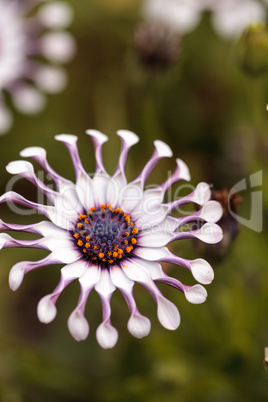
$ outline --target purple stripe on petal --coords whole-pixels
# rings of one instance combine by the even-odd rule
[[[73,165],[76,177],[76,180],[78,180],[80,176],[81,172],[85,174],[86,173],[83,166],[81,161],[80,158],[77,146],[77,136],[66,134],[55,135],[55,139],[64,143],[69,152]]]
[[[46,155],[46,151],[44,148],[38,147],[29,147],[24,149],[24,150],[20,152],[20,156],[25,157],[29,157],[31,158],[38,163],[51,178],[55,183],[59,189],[63,188],[66,185],[70,183],[70,181],[64,178],[57,173],[50,165],[47,160]]]
[[[182,160],[178,159],[176,159],[176,163],[177,165],[174,171],[170,177],[161,185],[158,188],[162,190],[163,194],[175,183],[182,180],[189,181],[191,179],[188,167],[187,166]]]
[[[115,175],[120,172],[125,176],[125,167],[128,155],[130,148],[134,145],[139,141],[139,137],[134,133],[130,131],[126,130],[118,130],[116,135],[119,135],[121,139],[121,150],[118,165],[117,167],[114,175]]]
[[[95,151],[96,167],[96,173],[100,173],[101,172],[106,173],[106,171],[103,164],[102,149],[104,143],[108,141],[108,137],[99,131],[98,130],[90,129],[91,130],[86,130],[86,134],[88,134],[92,139]]]
[[[142,187],[143,189],[146,180],[153,169],[162,158],[166,157],[170,157],[172,156],[172,152],[169,146],[165,143],[161,141],[157,140],[155,142],[154,140],[155,149],[151,157],[140,174],[135,180],[134,182],[136,182],[141,181]]]
[[[195,203],[199,205],[203,205],[210,199],[211,195],[210,186],[206,183],[199,183],[193,192],[186,196],[166,204],[165,205],[169,207],[169,213],[179,207],[189,203]]]

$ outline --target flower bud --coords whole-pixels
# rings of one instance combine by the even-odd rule
[[[268,69],[268,31],[266,27],[260,23],[250,25],[243,33],[238,43],[238,54],[239,64],[244,72],[248,75],[252,77],[260,76],[265,73]]]

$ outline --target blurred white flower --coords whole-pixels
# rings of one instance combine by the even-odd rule
[[[182,34],[186,33],[196,28],[202,16],[202,11],[210,11],[212,14],[211,18],[214,29],[221,35],[228,38],[238,35],[245,28],[251,23],[260,22],[264,22],[266,18],[266,11],[264,6],[258,0],[145,0],[142,7],[142,13],[146,19],[167,25],[171,29]]]
[[[5,96],[8,91],[16,108],[23,113],[30,114],[39,112],[45,105],[45,97],[42,92],[53,93],[61,91],[65,86],[67,81],[65,71],[58,65],[69,61],[73,56],[75,49],[75,45],[73,37],[63,30],[72,22],[72,10],[67,4],[61,1],[54,1],[39,5],[43,1],[37,0],[0,0],[0,134],[8,131],[12,124],[12,114],[6,105]]]

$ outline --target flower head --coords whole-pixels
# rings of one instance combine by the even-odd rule
[[[228,38],[236,36],[251,23],[261,22],[265,22],[266,16],[266,12],[264,7],[258,0],[222,0],[218,1],[212,0],[145,0],[143,5],[142,12],[146,19],[168,25],[168,27],[181,34],[186,33],[194,29],[200,21],[203,12],[207,10],[212,13],[212,24],[215,30],[221,35]]]
[[[73,37],[63,29],[70,24],[72,17],[72,12],[69,6],[61,1],[50,2],[39,7],[36,12],[29,14],[39,4],[41,0],[25,0],[21,1],[9,0],[0,0],[0,127],[0,134],[8,131],[12,123],[12,116],[5,103],[5,93],[9,92],[16,108],[23,113],[30,114],[38,112],[45,106],[45,98],[42,92],[55,93],[62,90],[66,84],[66,76],[64,71],[58,64],[69,61],[73,55],[75,47]]]
[[[38,261],[20,261],[12,267],[9,277],[9,283],[12,290],[16,290],[21,284],[25,274],[34,269],[53,264],[66,264],[61,270],[61,278],[54,291],[41,299],[38,305],[37,314],[41,322],[48,323],[54,319],[57,312],[56,303],[61,293],[72,281],[79,280],[81,291],[77,306],[68,319],[68,326],[71,334],[77,341],[84,340],[89,334],[89,325],[84,315],[87,298],[94,287],[102,302],[103,319],[96,332],[98,342],[104,348],[112,348],[117,341],[118,333],[111,323],[111,311],[110,300],[117,287],[123,295],[131,312],[127,328],[134,337],[141,338],[150,332],[150,320],[139,312],[132,292],[135,281],[145,287],[156,301],[158,319],[164,327],[174,330],[180,325],[180,315],[175,305],[163,296],[154,282],[162,282],[180,290],[190,303],[203,303],[208,294],[201,284],[189,286],[167,275],[161,267],[161,261],[179,265],[190,271],[195,279],[202,284],[209,284],[213,279],[213,271],[209,263],[202,259],[189,260],[174,255],[165,245],[178,239],[197,238],[208,243],[216,243],[222,239],[222,230],[215,223],[222,216],[222,208],[218,202],[210,200],[210,187],[205,183],[201,183],[188,195],[173,201],[164,202],[164,195],[173,184],[183,180],[190,181],[189,170],[183,161],[177,158],[175,171],[164,183],[154,188],[146,189],[145,183],[151,171],[162,158],[172,156],[172,152],[168,145],[161,141],[154,141],[155,148],[151,157],[136,179],[128,183],[125,174],[125,167],[129,150],[139,140],[135,133],[125,130],[120,130],[116,133],[121,137],[122,147],[115,174],[110,178],[104,167],[102,157],[102,148],[108,137],[96,130],[88,130],[87,134],[92,138],[95,149],[96,171],[92,178],[86,172],[79,157],[76,136],[63,134],[56,136],[56,140],[63,142],[69,151],[74,167],[76,178],[75,183],[62,177],[53,170],[46,158],[46,151],[39,147],[28,147],[21,152],[21,157],[30,157],[42,167],[54,181],[58,191],[52,190],[38,178],[31,163],[23,160],[11,162],[7,166],[8,173],[18,174],[33,183],[50,200],[50,205],[35,203],[12,191],[3,194],[0,198],[0,202],[13,202],[31,208],[45,215],[49,219],[35,224],[21,225],[0,222],[0,230],[19,231],[37,234],[42,236],[35,240],[18,240],[5,233],[0,234],[0,247],[29,247],[45,249],[50,252],[46,257]],[[179,217],[172,216],[172,212],[189,202],[202,206],[198,211]],[[201,229],[182,231],[181,228],[198,220],[206,222]]]

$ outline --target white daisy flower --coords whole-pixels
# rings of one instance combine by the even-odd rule
[[[74,56],[75,44],[72,35],[63,30],[72,22],[72,11],[68,5],[62,1],[46,2],[36,9],[41,0],[0,0],[0,134],[9,130],[12,124],[12,115],[5,101],[6,92],[10,93],[15,107],[22,113],[31,114],[39,112],[45,105],[45,97],[43,92],[54,93],[61,91],[65,86],[67,81],[65,72],[59,65],[68,61]]]
[[[111,348],[117,343],[118,333],[111,323],[111,298],[116,288],[123,294],[130,311],[130,316],[127,326],[130,333],[137,338],[145,337],[149,333],[151,325],[149,319],[139,312],[133,294],[133,287],[136,282],[145,287],[156,302],[158,319],[165,328],[174,330],[180,325],[180,315],[175,305],[164,296],[156,286],[156,282],[165,283],[181,291],[189,302],[198,304],[206,301],[207,293],[202,284],[208,284],[213,280],[214,274],[208,262],[202,259],[188,260],[175,255],[165,246],[178,239],[196,238],[208,243],[218,243],[222,238],[222,229],[215,223],[221,218],[222,208],[218,202],[210,200],[211,192],[208,184],[201,183],[188,195],[173,201],[165,202],[164,197],[168,189],[174,184],[183,180],[190,181],[189,171],[183,160],[177,159],[175,170],[165,182],[155,188],[146,189],[145,183],[151,171],[162,158],[172,156],[172,151],[168,145],[158,140],[154,142],[155,148],[151,157],[136,179],[128,183],[125,174],[125,167],[129,150],[138,140],[137,134],[126,130],[120,130],[116,133],[121,137],[122,147],[116,171],[112,177],[106,172],[102,158],[102,148],[108,137],[96,130],[88,130],[87,134],[92,138],[95,149],[96,171],[92,179],[86,172],[79,157],[76,136],[63,134],[55,137],[59,141],[63,142],[69,151],[76,175],[75,183],[62,177],[54,171],[47,161],[45,149],[38,147],[30,147],[23,150],[20,155],[31,158],[40,165],[56,184],[57,192],[44,184],[36,175],[32,164],[24,159],[7,164],[7,171],[12,174],[19,175],[33,183],[51,201],[48,205],[33,202],[11,190],[0,197],[0,203],[8,202],[21,204],[45,215],[49,219],[35,224],[21,225],[0,222],[0,230],[27,232],[40,235],[40,238],[33,240],[18,240],[5,233],[0,234],[0,248],[13,247],[29,247],[45,249],[50,252],[46,257],[38,261],[20,261],[12,267],[9,277],[9,285],[12,290],[17,290],[21,284],[25,274],[35,269],[52,264],[65,264],[61,271],[60,281],[54,290],[40,300],[37,310],[39,320],[44,323],[50,323],[57,315],[56,303],[61,293],[72,281],[79,280],[81,291],[78,303],[68,320],[68,327],[71,334],[77,341],[85,340],[89,333],[89,325],[84,314],[88,297],[93,288],[98,293],[102,303],[103,319],[96,332],[97,342],[104,348]],[[189,271],[197,282],[202,283],[189,286],[166,274],[161,266],[161,262],[179,265]],[[201,207],[198,211],[179,217],[172,216],[181,206],[191,203]],[[201,227],[186,231],[181,228],[196,221],[204,223]]]
[[[145,19],[166,25],[172,30],[181,34],[186,33],[195,29],[201,19],[203,12],[207,10],[211,12],[212,23],[215,30],[224,37],[229,38],[239,35],[243,29],[252,23],[261,22],[265,22],[266,16],[266,10],[263,4],[256,0],[145,0],[142,6],[142,13]]]

